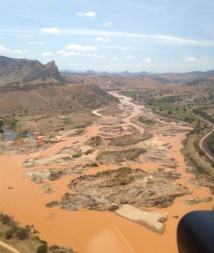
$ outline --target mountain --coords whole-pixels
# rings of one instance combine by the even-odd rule
[[[88,70],[84,73],[87,74],[95,74],[97,73],[93,70]]]
[[[6,85],[4,84],[10,85],[22,83],[28,83],[36,80],[41,81],[45,81],[49,79],[53,82],[59,82],[63,79],[62,78],[54,61],[52,61],[44,65],[38,61],[36,60],[19,59],[0,56],[0,85]]]

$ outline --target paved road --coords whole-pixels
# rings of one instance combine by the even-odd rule
[[[212,125],[212,129],[208,134],[203,137],[202,138],[199,143],[199,146],[212,161],[214,161],[214,156],[210,150],[208,149],[206,144],[208,136],[214,131],[214,124],[213,124],[205,119],[191,112],[192,114],[193,115],[198,118],[206,122],[211,125]]]
[[[20,251],[5,243],[1,241],[0,242],[0,246],[4,247],[5,248],[14,253],[22,253]]]

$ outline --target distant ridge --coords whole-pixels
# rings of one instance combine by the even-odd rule
[[[97,73],[93,70],[88,70],[84,73],[87,74],[95,74]]]

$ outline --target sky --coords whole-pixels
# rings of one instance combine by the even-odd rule
[[[208,0],[107,0],[15,0],[0,0],[0,55],[15,58],[23,58],[37,60],[45,64],[50,61],[55,61],[60,70],[84,71],[89,70],[115,72],[127,71],[134,72],[146,71],[160,73],[176,72],[205,71],[214,69],[214,0]]]

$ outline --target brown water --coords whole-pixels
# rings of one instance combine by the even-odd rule
[[[65,146],[70,145],[74,142],[87,139],[97,134],[102,126],[91,126],[87,128],[87,133],[80,137],[72,137],[49,148],[39,153],[28,155],[10,156],[0,155],[0,211],[13,216],[15,220],[19,221],[21,225],[34,224],[35,228],[40,232],[39,236],[48,243],[72,247],[75,250],[80,253],[110,253],[108,252],[117,253],[177,253],[176,238],[176,228],[179,220],[172,218],[173,215],[179,215],[179,217],[188,212],[194,210],[211,210],[214,203],[202,203],[192,206],[187,205],[179,200],[195,197],[204,198],[210,196],[208,188],[195,186],[187,183],[186,180],[194,177],[194,175],[186,173],[184,159],[179,150],[182,148],[181,141],[185,134],[179,134],[172,137],[155,136],[169,143],[173,146],[170,150],[171,156],[175,158],[178,163],[178,168],[176,169],[182,176],[177,182],[187,186],[191,190],[193,191],[192,195],[176,198],[175,202],[172,207],[165,209],[156,209],[159,211],[169,211],[169,218],[166,224],[166,229],[164,235],[158,235],[137,224],[122,218],[113,213],[83,210],[76,212],[66,211],[55,207],[50,209],[45,207],[45,203],[55,200],[59,200],[62,195],[68,191],[67,185],[73,177],[66,177],[50,183],[52,188],[56,187],[59,189],[51,194],[45,194],[42,186],[34,183],[28,178],[23,178],[23,174],[28,170],[22,167],[22,162],[27,159],[40,156],[48,156],[53,155]],[[130,99],[125,97],[120,103],[132,105],[134,109],[131,116],[124,119],[123,126],[130,125],[137,126],[131,123],[129,119],[141,113],[141,107],[131,103]],[[140,167],[150,172],[158,168],[158,163],[145,162],[135,167]],[[86,173],[96,173],[103,170],[110,169],[117,169],[119,166],[99,166],[101,167],[89,169]],[[12,190],[8,190],[8,186],[13,186]],[[140,129],[142,133],[144,129]],[[155,211],[155,208],[150,209]]]

